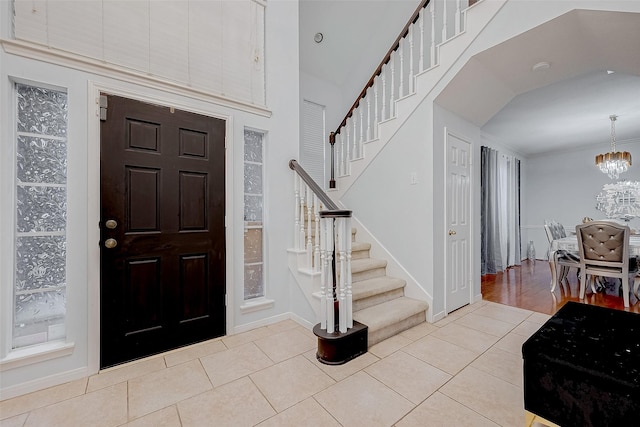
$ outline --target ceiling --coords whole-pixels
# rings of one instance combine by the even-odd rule
[[[440,105],[477,125],[494,140],[525,156],[598,144],[606,148],[610,140],[610,114],[617,114],[616,132],[619,143],[640,141],[640,14],[577,10],[559,17],[472,57],[436,100]],[[406,0],[383,0],[366,2],[346,0],[302,0],[300,5],[301,71],[339,86],[347,82],[350,75],[363,61],[365,55],[373,55],[372,44],[380,45],[376,57],[381,59],[419,2]],[[531,70],[535,63],[546,61],[551,67],[541,71]],[[313,35],[320,30],[325,36],[323,43],[313,43]],[[369,68],[372,72],[378,64],[378,59]],[[361,78],[364,85],[369,76]],[[377,29],[372,35],[370,28]]]

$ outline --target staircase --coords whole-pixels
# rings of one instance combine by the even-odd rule
[[[414,326],[426,321],[426,312],[430,306],[425,302],[404,296],[405,281],[401,279],[392,277],[386,275],[387,261],[380,259],[371,258],[369,254],[371,244],[354,240],[352,246],[353,317],[357,321],[368,326],[368,345],[371,346]],[[356,235],[355,230],[352,235]]]

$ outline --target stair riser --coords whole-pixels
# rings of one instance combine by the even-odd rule
[[[363,259],[368,258],[370,257],[369,252],[369,250],[362,250],[358,251],[353,251],[352,254],[352,260],[359,259]]]
[[[356,282],[358,281],[370,279],[378,277],[382,277],[386,275],[386,267],[379,267],[381,268],[376,268],[355,273],[352,273],[352,282]]]
[[[365,298],[353,301],[353,310],[354,312],[379,304],[392,300],[396,298],[402,297],[404,294],[403,288],[399,288],[390,291],[378,294]]]
[[[369,328],[368,341],[368,346],[370,347],[405,330],[422,323],[426,321],[426,311],[423,311],[401,321],[384,327],[376,331],[371,331]]]

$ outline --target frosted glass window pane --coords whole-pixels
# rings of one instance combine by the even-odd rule
[[[263,296],[264,294],[263,272],[263,268],[262,264],[257,264],[255,265],[245,265],[244,284],[245,300]]]
[[[245,144],[245,161],[255,162],[262,163],[262,152],[263,134],[255,131],[245,130],[245,136],[244,134]]]
[[[254,194],[262,194],[263,183],[262,182],[262,165],[256,164],[245,163],[245,174],[244,178],[245,186],[245,193]]]
[[[256,223],[254,222],[262,223],[262,196],[247,196],[246,194],[244,198],[245,202],[245,211],[244,220],[247,222]],[[255,224],[249,224],[252,225],[257,225]]]
[[[17,228],[18,232],[30,232],[37,231],[41,232],[60,231],[64,231],[66,227],[66,188],[54,187],[17,186]]]
[[[29,290],[43,288],[64,286],[66,282],[65,262],[66,258],[66,240],[64,236],[25,236],[16,238],[16,292],[18,293]]]
[[[18,131],[22,132],[61,137],[66,137],[67,133],[67,93],[56,91],[38,87],[17,84],[18,112],[17,117],[18,123]]]
[[[66,141],[43,138],[39,138],[23,136],[18,136],[17,161],[17,176],[19,181],[26,183],[51,183],[62,184],[66,182],[67,155]]]
[[[23,295],[17,295],[15,303],[16,307],[16,311],[14,333],[14,348],[26,345],[31,345],[45,342],[52,339],[57,339],[64,338],[65,334],[64,320],[66,308],[66,290],[63,288],[55,291],[39,292]]]
[[[252,263],[261,262],[263,258],[262,251],[262,228],[253,228],[251,229],[245,229],[244,237],[245,253],[245,263]]]

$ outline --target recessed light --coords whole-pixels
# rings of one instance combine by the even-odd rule
[[[323,40],[323,34],[320,32],[319,32],[314,35],[314,41],[317,43],[321,43]]]
[[[531,69],[533,70],[531,71],[545,71],[549,69],[551,65],[549,62],[542,61],[544,62],[539,62],[533,65]]]

